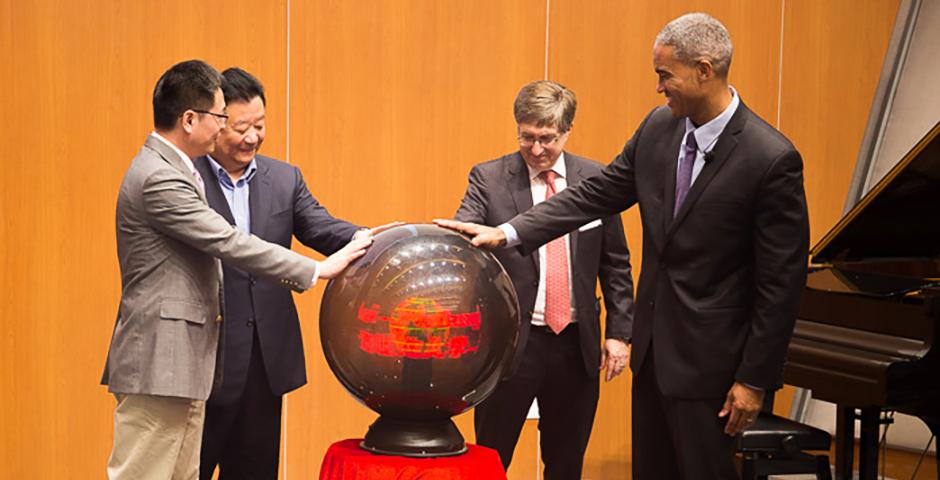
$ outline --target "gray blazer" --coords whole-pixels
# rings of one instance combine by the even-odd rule
[[[122,295],[102,382],[114,393],[161,395],[206,400],[211,392],[216,371],[222,316],[220,312],[222,271],[219,259],[259,277],[299,291],[309,288],[317,267],[314,261],[284,248],[240,232],[209,207],[191,172],[172,148],[151,135],[128,168],[119,191],[116,216],[117,247],[122,279]]]

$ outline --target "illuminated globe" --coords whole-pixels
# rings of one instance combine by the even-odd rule
[[[492,253],[473,247],[463,235],[431,225],[404,225],[380,233],[364,255],[328,284],[322,301],[320,317],[320,335],[327,362],[344,387],[369,408],[379,413],[360,446],[377,453],[424,457],[460,454],[467,450],[463,438],[449,417],[465,412],[488,396],[509,367],[516,349],[519,323],[518,301],[510,279]]]

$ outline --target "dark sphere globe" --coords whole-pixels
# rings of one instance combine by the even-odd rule
[[[491,253],[475,247],[462,235],[433,225],[403,225],[378,234],[364,256],[352,263],[342,274],[328,283],[321,305],[320,336],[327,362],[344,387],[365,405],[381,415],[366,434],[362,447],[373,452],[412,456],[435,456],[459,454],[466,450],[464,440],[449,417],[466,411],[489,395],[508,368],[516,351],[519,323],[518,301],[509,276]]]

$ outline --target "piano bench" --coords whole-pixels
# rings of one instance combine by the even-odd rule
[[[816,473],[817,479],[826,480],[831,479],[829,456],[825,454],[817,455],[805,453],[806,450],[816,450],[829,451],[832,438],[828,432],[766,412],[761,412],[755,422],[737,437],[737,451],[742,454],[741,471],[744,480],[763,479],[770,475],[806,473]]]

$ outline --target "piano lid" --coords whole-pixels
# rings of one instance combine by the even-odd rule
[[[882,180],[865,195],[862,199],[811,251],[814,263],[829,263],[843,261],[888,258],[935,257],[940,256],[940,122],[938,122]]]

